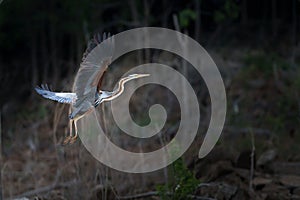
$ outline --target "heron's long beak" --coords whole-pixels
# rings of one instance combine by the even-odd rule
[[[145,77],[150,76],[150,74],[137,74],[137,78]]]
[[[132,74],[126,77],[122,78],[125,82],[124,83],[131,80],[140,78],[150,76],[150,74]]]

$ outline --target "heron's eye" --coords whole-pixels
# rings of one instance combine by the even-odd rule
[[[73,119],[74,118],[72,114],[70,114],[69,117],[69,119]]]

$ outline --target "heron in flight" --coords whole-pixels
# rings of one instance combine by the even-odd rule
[[[72,111],[69,115],[69,122],[70,132],[68,137],[66,137],[63,143],[66,144],[75,142],[78,136],[77,121],[93,110],[93,108],[106,101],[111,101],[121,95],[124,90],[124,84],[131,80],[148,76],[150,74],[132,74],[126,77],[121,78],[119,81],[116,89],[112,91],[107,91],[101,90],[101,84],[105,73],[109,65],[110,65],[114,47],[114,38],[104,33],[102,39],[100,35],[95,35],[93,39],[90,41],[82,59],[79,70],[75,78],[73,88],[73,92],[52,92],[46,84],[35,88],[36,92],[46,98],[66,104],[71,104]],[[73,122],[75,129],[75,136],[72,132]],[[100,48],[96,47],[101,43]]]

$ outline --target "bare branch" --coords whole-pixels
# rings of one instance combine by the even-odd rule
[[[230,126],[225,126],[224,129],[224,131],[227,131],[231,133],[232,134],[233,134],[250,133],[251,131],[254,135],[271,136],[272,134],[272,132],[270,130],[258,128],[242,128]]]
[[[149,192],[134,195],[119,197],[119,199],[124,200],[135,199],[139,199],[148,197],[153,196],[157,196],[160,194],[156,191],[151,191]],[[188,195],[188,197],[196,200],[215,200],[217,199],[207,197],[203,197],[195,195]],[[167,193],[168,196],[174,195],[171,193]]]
[[[24,197],[28,197],[39,194],[51,191],[52,190],[60,188],[67,188],[74,185],[78,184],[79,182],[75,180],[70,181],[56,184],[55,183],[51,185],[42,187],[29,191],[26,192],[12,198],[13,199],[21,198]]]
[[[138,194],[126,196],[121,197],[120,195],[119,199],[125,199],[123,200],[130,199],[136,199],[148,197],[153,196],[157,196],[158,194],[158,192],[156,191],[151,191],[149,192]]]

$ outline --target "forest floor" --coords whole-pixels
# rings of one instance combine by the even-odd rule
[[[196,186],[187,185],[180,191],[186,195],[184,198],[178,194],[176,199],[222,199],[226,200],[245,199],[281,199],[300,199],[300,131],[298,127],[300,110],[300,71],[284,57],[267,53],[261,50],[237,50],[228,54],[223,48],[210,53],[219,67],[224,79],[227,92],[228,104],[227,120],[220,140],[210,154],[203,159],[197,159],[197,151],[201,141],[201,135],[183,157],[184,163],[181,169],[185,175],[187,170],[193,173],[198,182]],[[102,165],[91,156],[79,141],[72,145],[64,146],[60,145],[67,130],[67,120],[62,116],[68,112],[68,108],[48,103],[34,104],[27,102],[22,106],[17,114],[3,118],[2,169],[2,194],[5,199],[15,199],[25,197],[33,199],[175,199],[174,195],[177,191],[176,187],[181,186],[176,181],[177,172],[172,165],[165,169],[145,174],[130,174],[119,172]],[[180,179],[186,182],[194,179],[183,175]],[[157,188],[168,183],[167,190]]]

